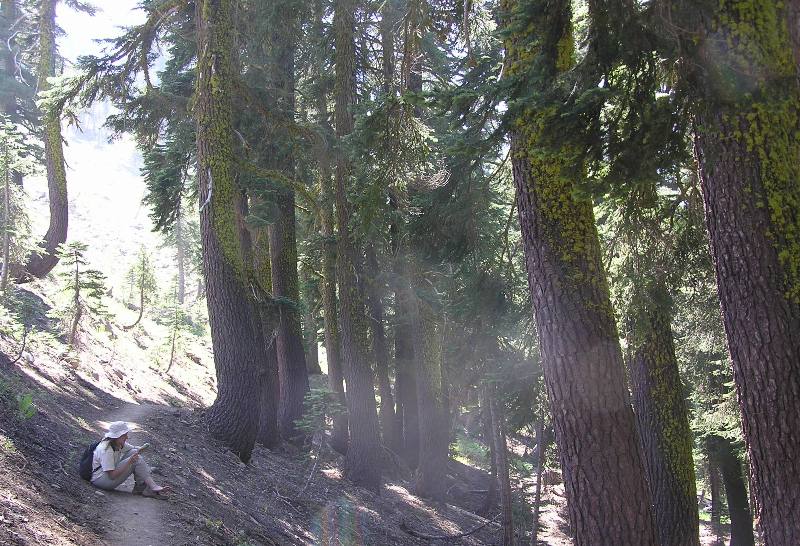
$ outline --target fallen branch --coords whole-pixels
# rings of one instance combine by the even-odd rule
[[[434,535],[422,533],[410,528],[403,518],[400,523],[400,528],[408,534],[415,537],[430,540],[440,540],[462,538],[473,534],[493,523],[499,518],[501,514],[497,514],[495,517],[479,525],[468,531],[456,534],[444,535]]]

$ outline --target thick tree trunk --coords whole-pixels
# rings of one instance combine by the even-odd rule
[[[714,459],[715,466],[719,468],[725,488],[728,505],[728,510],[731,523],[731,535],[730,546],[755,546],[755,539],[753,529],[753,522],[741,463],[735,452],[730,440],[715,436],[708,439],[708,447],[709,457]]]
[[[672,335],[669,296],[662,282],[644,279],[641,284],[647,284],[644,300],[647,308],[637,315],[636,325],[631,343],[634,353],[630,366],[633,398],[644,462],[653,503],[657,531],[661,546],[680,546],[699,545],[699,528],[694,467],[692,456],[693,443]]]
[[[577,544],[656,544],[648,490],[638,444],[638,437],[624,379],[622,357],[612,309],[600,259],[600,250],[590,201],[577,201],[572,193],[572,184],[540,164],[523,159],[519,136],[515,136],[512,145],[513,170],[530,287],[547,390],[553,413],[554,426],[562,457],[562,465],[572,527]],[[563,248],[581,251],[565,257]],[[586,495],[585,491],[603,491],[597,495]]]
[[[514,546],[514,530],[512,504],[512,495],[509,472],[506,436],[503,411],[500,406],[494,399],[494,395],[490,392],[487,396],[489,403],[489,411],[497,464],[497,470],[501,504],[503,535],[502,546]]]
[[[248,295],[252,292],[248,280],[252,275],[240,239],[241,230],[236,209],[240,195],[234,179],[231,89],[234,79],[231,60],[233,33],[231,0],[201,0],[196,3],[196,11],[198,48],[197,85],[195,106],[199,186],[200,220],[204,274],[218,388],[217,398],[206,414],[206,420],[211,434],[220,440],[244,461],[249,461],[259,428],[259,405],[262,393],[259,372],[264,361],[264,349],[258,312]]]
[[[800,544],[800,443],[796,434],[800,427],[800,227],[800,161],[800,141],[795,137],[800,124],[798,75],[788,23],[797,24],[786,10],[796,14],[796,3],[760,2],[751,10],[746,2],[721,3],[711,38],[701,47],[698,65],[714,76],[720,72],[716,35],[736,36],[725,55],[732,65],[724,78],[711,78],[697,90],[703,102],[698,106],[695,145],[722,310],[750,464],[750,480],[756,514],[766,545]]]
[[[356,279],[357,258],[354,238],[350,226],[350,212],[345,187],[349,174],[349,164],[341,153],[337,159],[335,200],[339,231],[337,250],[337,277],[339,286],[341,345],[347,391],[350,431],[350,443],[345,457],[344,468],[345,477],[356,483],[377,491],[380,487],[383,456],[379,435],[374,389],[373,373],[369,360],[369,350],[367,346],[367,319],[363,295]],[[349,135],[353,128],[353,115],[351,110],[355,86],[353,37],[355,4],[354,0],[336,0],[334,14],[336,85],[336,133],[339,138]]]
[[[395,451],[399,448],[400,442],[396,434],[394,398],[391,387],[388,368],[389,355],[384,326],[383,293],[376,253],[373,245],[369,244],[366,250],[367,302],[370,318],[372,349],[376,364],[376,373],[379,392],[381,400],[379,414],[382,437],[384,445]]]
[[[442,352],[439,320],[429,303],[413,294],[411,296],[412,328],[416,349],[415,354],[417,372],[417,396],[419,412],[419,458],[415,488],[416,494],[443,502],[445,493],[449,440],[444,409],[443,390],[441,370]],[[418,277],[417,285],[422,281]]]
[[[59,112],[46,112],[43,116],[43,124],[50,213],[49,227],[39,248],[30,258],[25,267],[26,274],[41,279],[52,270],[58,262],[57,248],[66,241],[68,226],[68,208],[67,183]],[[55,40],[56,32],[55,13],[58,0],[42,0],[40,10],[40,20],[39,34],[40,44],[37,88],[39,92],[45,91],[51,87],[46,78],[55,75]]]
[[[649,492],[635,422],[626,385],[619,338],[604,272],[591,200],[575,194],[573,181],[564,173],[574,158],[568,149],[546,152],[539,149],[541,120],[548,112],[528,110],[517,118],[511,144],[512,167],[529,284],[544,374],[560,454],[571,525],[576,544],[635,544],[643,546],[657,544]],[[573,47],[572,16],[569,1],[548,4],[548,28],[539,28],[514,18],[523,16],[516,1],[503,2],[507,18],[506,69],[511,74],[530,71],[530,47],[544,39],[543,57],[536,61],[537,77],[548,82],[572,64],[569,54]]]

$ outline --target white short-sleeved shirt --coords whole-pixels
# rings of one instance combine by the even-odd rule
[[[116,451],[112,448],[108,440],[102,440],[94,450],[92,465],[92,482],[105,474],[105,472],[114,470],[125,452],[129,451],[132,447],[130,444],[126,443],[123,449]]]

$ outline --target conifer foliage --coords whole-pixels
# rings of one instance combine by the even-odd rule
[[[54,246],[66,239],[66,190],[59,120],[77,107],[108,99],[119,109],[107,122],[116,133],[133,133],[144,158],[142,172],[154,226],[176,246],[177,275],[171,312],[170,363],[178,347],[195,231],[199,232],[202,292],[206,300],[217,377],[218,397],[204,415],[210,432],[247,463],[258,443],[272,449],[285,440],[306,449],[310,435],[342,454],[343,478],[378,492],[386,475],[402,474],[417,495],[450,502],[452,456],[466,436],[483,436],[489,484],[485,508],[502,510],[503,544],[519,542],[525,514],[537,514],[551,421],[566,493],[572,537],[577,544],[699,544],[698,483],[713,490],[713,518],[720,521],[720,492],[725,489],[734,544],[754,544],[753,515],[768,546],[799,543],[799,410],[800,241],[798,180],[798,12],[795,2],[571,2],[567,0],[329,0],[301,1],[157,0],[142,2],[146,21],[108,42],[104,55],[79,59],[79,74],[55,81],[55,0],[3,2],[0,104],[9,133],[31,135],[21,153],[46,164],[51,200],[51,228],[38,255],[26,255],[10,190],[25,169],[3,149],[4,203],[3,280],[16,260],[37,276],[55,264]],[[101,311],[102,278],[85,267],[85,247],[74,243],[62,254],[71,302],[67,332],[74,343],[82,318]],[[520,462],[507,444],[526,440],[535,427],[538,452],[534,511],[510,483]],[[33,72],[39,80],[41,119],[22,85]],[[310,388],[308,363],[327,374],[328,389]],[[137,272],[140,320],[148,284],[143,260]],[[743,476],[749,469],[752,513]]]

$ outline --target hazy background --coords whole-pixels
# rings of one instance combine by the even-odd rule
[[[109,287],[119,288],[141,245],[153,251],[160,266],[166,266],[172,259],[172,250],[159,250],[160,236],[152,232],[147,208],[141,204],[146,190],[140,175],[141,158],[131,137],[126,135],[109,142],[111,134],[103,126],[106,116],[114,110],[108,103],[99,103],[79,117],[82,131],[62,123],[67,167],[67,181],[70,206],[68,241],[78,240],[89,244],[88,255],[91,265],[107,275]],[[80,55],[99,54],[104,46],[95,40],[116,36],[124,31],[120,28],[143,22],[143,12],[135,9],[136,0],[106,0],[93,2],[99,12],[94,16],[74,12],[62,3],[58,4],[57,23],[65,33],[57,39],[59,53],[73,63]],[[32,201],[31,216],[35,237],[41,237],[46,230],[49,219],[46,176],[43,171],[36,176],[27,178],[24,185]],[[68,74],[73,68],[69,65],[64,69]],[[157,267],[162,271],[173,268]]]

